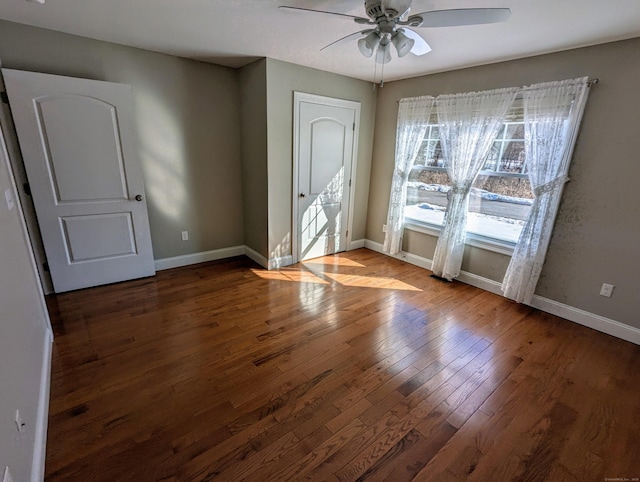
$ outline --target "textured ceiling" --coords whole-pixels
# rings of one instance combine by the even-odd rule
[[[360,55],[355,42],[319,51],[322,47],[341,37],[363,28],[347,18],[294,12],[278,9],[278,5],[330,10],[364,17],[364,9],[362,0],[323,0],[315,1],[291,0],[49,0],[43,5],[22,0],[1,0],[0,18],[82,36],[235,67],[241,66],[261,57],[268,57],[370,81],[374,74],[374,61]],[[640,36],[640,0],[413,0],[412,13],[435,9],[493,7],[508,7],[512,9],[512,17],[505,23],[490,25],[419,29],[434,50],[421,58],[410,55],[401,59],[395,58],[385,66],[384,78],[391,80],[562,50]]]

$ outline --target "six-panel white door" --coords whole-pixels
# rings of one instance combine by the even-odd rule
[[[153,275],[155,271],[141,167],[136,153],[130,89],[128,85],[13,70],[2,69],[30,186],[55,291],[61,292]]]
[[[354,134],[357,112],[353,102],[341,101],[348,106],[333,105],[342,102],[335,99],[325,99],[299,93],[297,100],[298,126],[298,180],[297,184],[298,192],[297,220],[298,238],[298,261],[309,259],[347,250],[347,225],[349,198],[349,187],[354,146]]]

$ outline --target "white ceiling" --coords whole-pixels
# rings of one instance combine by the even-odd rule
[[[278,5],[285,5],[333,11],[366,17],[362,0],[64,0],[49,0],[43,5],[22,0],[1,0],[0,18],[12,21],[160,52],[236,67],[249,63],[259,57],[268,57],[365,80],[373,80],[374,62],[360,55],[355,42],[320,51],[322,47],[339,38],[364,28],[347,18],[279,10]],[[434,50],[420,58],[410,55],[387,64],[384,71],[385,81],[562,50],[640,36],[640,0],[414,0],[411,12],[416,13],[436,9],[491,7],[510,7],[512,17],[505,23],[491,25],[419,29]]]

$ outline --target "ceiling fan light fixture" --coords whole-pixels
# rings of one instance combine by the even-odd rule
[[[405,56],[410,52],[413,47],[415,43],[414,39],[407,36],[401,28],[393,36],[391,41],[396,49],[399,57],[401,58]]]
[[[376,53],[376,57],[375,59],[376,63],[383,64],[389,63],[392,59],[391,54],[390,42],[388,40],[385,42],[381,42]]]
[[[380,43],[380,38],[379,34],[375,30],[358,41],[358,47],[361,53],[366,57],[371,57]]]

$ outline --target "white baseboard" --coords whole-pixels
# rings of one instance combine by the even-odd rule
[[[155,269],[158,271],[195,264],[205,262],[217,260],[241,255],[245,254],[245,246],[235,246],[233,247],[225,248],[195,253],[173,257],[159,259],[155,260]]]
[[[167,258],[164,258],[155,260],[155,269],[158,271],[200,263],[228,258],[238,256],[245,255],[263,267],[270,270],[275,269],[293,264],[293,256],[289,255],[275,258],[268,259],[248,246],[235,246],[232,247]]]
[[[387,254],[383,252],[383,244],[375,242],[371,240],[367,239],[363,240],[365,241],[364,247],[380,253],[385,254]]]
[[[348,251],[357,249],[365,247],[365,239],[362,239],[358,240],[351,240],[347,249]]]
[[[294,264],[292,255],[288,255],[286,256],[278,257],[269,259],[268,264],[268,269],[271,270],[280,268]]]
[[[269,264],[268,259],[263,256],[248,246],[244,246],[244,254],[258,264],[267,270]]]
[[[31,473],[31,482],[38,482],[44,480],[46,449],[46,443],[48,422],[49,402],[51,374],[51,363],[53,338],[50,331],[46,330],[44,338],[43,349],[43,355],[37,413],[36,419],[34,451]]]
[[[458,280],[464,283],[484,290],[503,297],[503,293],[501,289],[501,283],[478,275],[468,272],[462,271],[461,272],[457,279]]]
[[[640,329],[625,324],[599,315],[595,314],[549,299],[534,294],[531,306],[551,314],[553,314],[590,328],[630,342],[635,344],[640,345]]]
[[[535,294],[530,306],[540,310],[624,340],[640,345],[640,329],[622,323],[617,321],[570,306]],[[501,283],[496,281],[479,276],[462,270],[457,280],[490,292],[502,296]],[[401,252],[391,256],[431,271],[432,265],[432,260],[413,254],[405,252]],[[369,240],[365,240],[365,247],[374,251],[384,254],[382,244]]]

